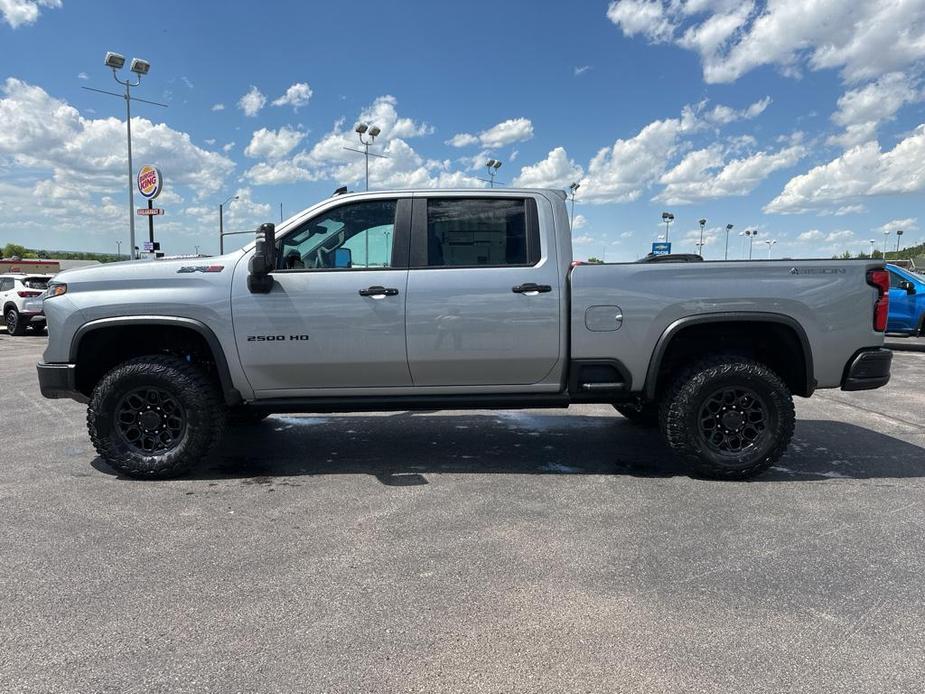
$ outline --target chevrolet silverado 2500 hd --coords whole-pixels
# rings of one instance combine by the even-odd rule
[[[890,280],[882,262],[814,260],[573,265],[565,194],[557,190],[399,190],[336,196],[296,215],[279,226],[261,225],[255,242],[240,250],[209,259],[128,262],[60,273],[49,287],[44,303],[51,337],[37,372],[43,395],[88,401],[88,434],[103,460],[128,475],[152,478],[179,474],[202,459],[218,443],[224,423],[258,420],[270,413],[432,409],[565,407],[573,403],[610,403],[632,421],[660,426],[669,446],[702,475],[725,479],[751,477],[773,464],[787,448],[794,428],[793,394],[808,398],[816,388],[868,389],[888,382],[892,353],[882,348]]]

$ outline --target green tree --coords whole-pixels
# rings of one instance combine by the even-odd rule
[[[587,263],[592,264],[603,264],[604,261],[596,257],[590,257],[587,259]]]

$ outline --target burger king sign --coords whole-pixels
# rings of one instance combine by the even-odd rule
[[[148,199],[154,199],[160,194],[163,184],[163,179],[160,171],[155,167],[148,165],[144,165],[139,171],[137,177],[137,187],[142,196]]]

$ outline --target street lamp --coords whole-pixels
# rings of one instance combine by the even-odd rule
[[[729,233],[733,228],[734,224],[727,224],[725,229],[726,231],[725,247],[724,254],[724,260],[728,260],[728,249]]]
[[[884,230],[883,232],[884,236],[883,246],[882,247],[884,260],[886,256],[887,240],[888,236],[892,233],[888,230]]]
[[[904,232],[902,229],[896,231],[897,239],[896,251],[897,255],[898,260],[898,256],[900,244],[900,239]]]
[[[703,218],[699,220],[699,224],[701,229],[699,245],[699,253],[702,258],[702,248],[704,244],[704,230],[707,219]]]
[[[224,254],[223,253],[223,239],[224,235],[223,226],[223,206],[231,201],[239,199],[239,196],[236,194],[231,195],[219,205],[220,236],[220,255]]]
[[[126,61],[124,56],[108,50],[104,59],[104,65],[112,69],[114,80],[124,87],[124,94],[119,94],[89,87],[82,87],[85,89],[124,98],[126,105],[127,144],[128,156],[128,174],[130,225],[130,248],[135,249],[134,194],[131,131],[131,109],[130,105],[132,100],[139,101],[165,107],[165,104],[136,98],[131,96],[131,88],[140,85],[142,76],[147,75],[150,69],[150,63],[144,59],[133,58],[130,65],[130,71],[137,75],[136,81],[118,79],[116,72],[124,67]],[[137,255],[132,251],[132,259]]]
[[[771,240],[767,239],[762,242],[768,245],[768,259],[772,258],[771,257],[771,252],[772,246],[776,244],[776,240]]]
[[[669,227],[670,223],[674,220],[674,215],[669,212],[662,212],[662,219],[666,225],[666,232],[665,237],[666,243],[670,243],[669,234]]]
[[[752,258],[752,248],[755,238],[758,234],[758,230],[746,230],[740,233],[740,236],[744,236],[748,239],[749,245],[749,254],[748,259],[751,260]]]
[[[361,122],[356,125],[354,129],[358,136],[360,143],[364,146],[364,150],[360,150],[349,147],[344,147],[344,149],[364,154],[365,156],[365,190],[369,191],[369,157],[371,156],[385,159],[387,156],[369,152],[369,148],[374,142],[376,137],[381,133],[381,129],[375,125],[370,126],[366,123]],[[364,139],[364,134],[369,136],[369,140]]]
[[[117,248],[117,259],[121,260],[121,241],[117,240],[116,242]]]
[[[570,184],[569,188],[571,196],[571,215],[570,226],[573,230],[574,224],[574,213],[575,199],[576,191],[580,188],[580,184],[578,182],[574,182]]]
[[[500,160],[490,159],[486,164],[488,171],[490,187],[493,188],[494,180],[496,174],[502,163]]]

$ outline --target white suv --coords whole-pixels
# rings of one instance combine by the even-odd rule
[[[42,305],[42,298],[51,277],[49,275],[3,274],[0,278],[0,304],[3,308],[4,321],[9,335],[22,336],[28,327],[38,334],[44,332],[46,323]]]

